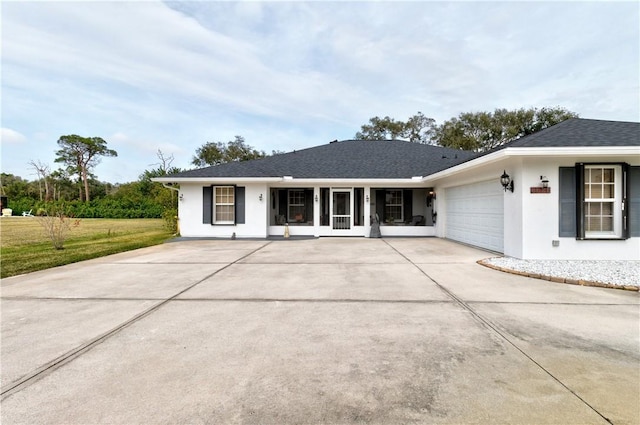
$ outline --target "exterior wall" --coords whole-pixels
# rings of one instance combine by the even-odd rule
[[[210,184],[191,184],[181,183],[180,192],[184,200],[179,202],[179,213],[180,235],[187,237],[211,237],[230,238],[234,232],[238,238],[265,238],[267,234],[267,216],[268,196],[267,185],[263,183],[247,184],[238,185],[245,187],[245,224],[227,225],[202,224],[203,206],[202,188]],[[258,199],[262,193],[263,200]]]
[[[504,195],[504,255],[519,258],[524,258],[524,250],[523,229],[529,225],[523,216],[523,198],[526,196],[525,191],[526,182],[523,176],[524,173],[521,159],[510,159],[501,164],[502,170],[507,172],[514,183],[514,192],[507,191],[503,191]],[[497,184],[501,185],[499,177],[502,173],[498,174]]]
[[[365,200],[363,206],[364,226],[353,226],[350,231],[334,232],[331,226],[320,226],[320,202],[315,201],[316,194],[320,198],[320,187],[352,186],[320,183],[316,184],[287,182],[279,184],[257,183],[237,184],[245,188],[245,223],[233,225],[213,225],[203,223],[203,200],[202,189],[212,185],[203,183],[191,184],[181,183],[180,194],[183,200],[179,202],[180,234],[186,237],[208,237],[231,238],[234,232],[237,238],[265,238],[269,236],[283,236],[285,232],[285,225],[274,225],[270,218],[274,213],[272,198],[272,189],[293,188],[313,188],[314,192],[313,212],[314,216],[313,225],[287,225],[290,236],[335,236],[348,234],[348,236],[369,237],[371,229],[370,217],[374,214],[371,186],[355,184],[354,187],[364,187]],[[435,236],[434,226],[398,226],[381,226],[382,236]],[[426,205],[426,188],[413,188],[414,215],[429,215],[426,223],[430,223],[430,210]]]
[[[578,162],[628,162],[632,159],[627,157],[597,159],[590,158],[531,158],[524,161],[522,180],[522,217],[527,226],[523,227],[522,235],[523,245],[521,258],[530,259],[570,259],[593,260],[640,260],[640,238],[635,237],[625,240],[578,240],[573,237],[559,237],[559,167],[572,167]],[[530,194],[530,187],[540,187],[540,176],[547,176],[551,193],[545,194]],[[552,241],[558,241],[560,246],[553,246]],[[640,165],[638,158],[631,165]]]

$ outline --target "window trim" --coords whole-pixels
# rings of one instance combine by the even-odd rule
[[[287,217],[289,223],[298,223],[299,221],[295,219],[296,214],[292,212],[292,207],[297,208],[302,208],[303,212],[302,214],[302,219],[306,219],[304,211],[306,210],[305,188],[299,189],[287,189]],[[300,198],[302,202],[301,204],[291,202],[292,194]]]
[[[622,179],[622,166],[610,164],[606,165],[596,164],[593,164],[584,166],[585,179],[583,183],[585,189],[584,204],[585,238],[594,239],[603,239],[618,238],[622,237],[622,195],[623,188],[621,183]],[[602,209],[600,214],[591,214],[591,209],[588,204],[609,204],[611,212],[610,216],[612,221],[611,225],[612,229],[604,231],[588,230],[590,217],[599,217],[602,219],[610,215],[604,215]],[[593,170],[603,170],[603,176],[600,182],[586,181],[586,173],[593,174]],[[593,197],[592,193],[586,194],[586,188],[590,186],[590,193],[598,185],[600,185],[602,190],[601,197]],[[605,182],[604,175],[605,170],[611,170],[613,173],[613,182]],[[612,197],[605,197],[606,189],[606,185],[613,186]]]
[[[396,189],[392,188],[393,189],[385,189],[385,195],[384,214],[386,219],[391,215],[387,213],[389,207],[399,208],[401,217],[397,217],[393,216],[394,219],[393,222],[398,222],[400,223],[404,221],[404,217],[405,213],[404,208],[404,190],[400,188]],[[389,203],[388,198],[390,201],[393,197],[390,192],[400,192],[399,203]],[[390,199],[388,195],[391,195]]]
[[[236,217],[237,215],[235,210],[236,208],[236,185],[216,185],[212,187],[212,225],[236,225]],[[218,204],[217,201],[216,191],[220,188],[229,188],[233,189],[233,203],[222,203]],[[220,205],[232,206],[233,214],[233,220],[217,220],[216,213],[216,207]]]
[[[576,163],[575,167],[576,173],[575,179],[576,185],[576,240],[625,240],[629,238],[629,231],[627,223],[627,201],[629,188],[627,183],[629,166],[627,163],[619,162],[592,162],[588,163]],[[585,170],[591,168],[613,168],[616,170],[614,176],[614,196],[613,207],[614,231],[609,233],[586,232],[586,208],[588,203],[587,199],[598,199],[596,198],[585,198]]]

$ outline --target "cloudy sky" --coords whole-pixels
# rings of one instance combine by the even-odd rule
[[[174,166],[188,167],[196,148],[209,141],[229,141],[239,134],[257,149],[290,151],[352,137],[370,117],[387,115],[402,121],[419,111],[440,123],[463,112],[526,107],[562,106],[586,118],[639,121],[640,7],[638,2],[391,2],[158,2],[152,1],[54,2],[3,1],[1,6],[2,44],[2,126],[1,141],[2,171],[34,179],[27,163],[37,159],[53,166],[58,137],[68,134],[103,138],[120,156],[106,159],[94,170],[100,180],[116,183],[136,180],[140,173],[157,163],[156,150],[175,155]]]

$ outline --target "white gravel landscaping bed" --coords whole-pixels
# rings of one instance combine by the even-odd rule
[[[564,278],[570,283],[589,282],[597,283],[607,286],[616,286],[629,288],[640,288],[640,261],[615,261],[595,260],[591,261],[565,260],[524,260],[506,257],[497,257],[484,259],[481,263],[500,269],[511,270],[544,277]]]

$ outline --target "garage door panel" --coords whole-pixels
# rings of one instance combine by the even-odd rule
[[[446,200],[447,204],[446,213],[446,227],[445,234],[447,238],[493,250],[503,253],[503,228],[504,224],[503,207],[503,195],[501,187],[495,180],[454,187],[446,189]]]

